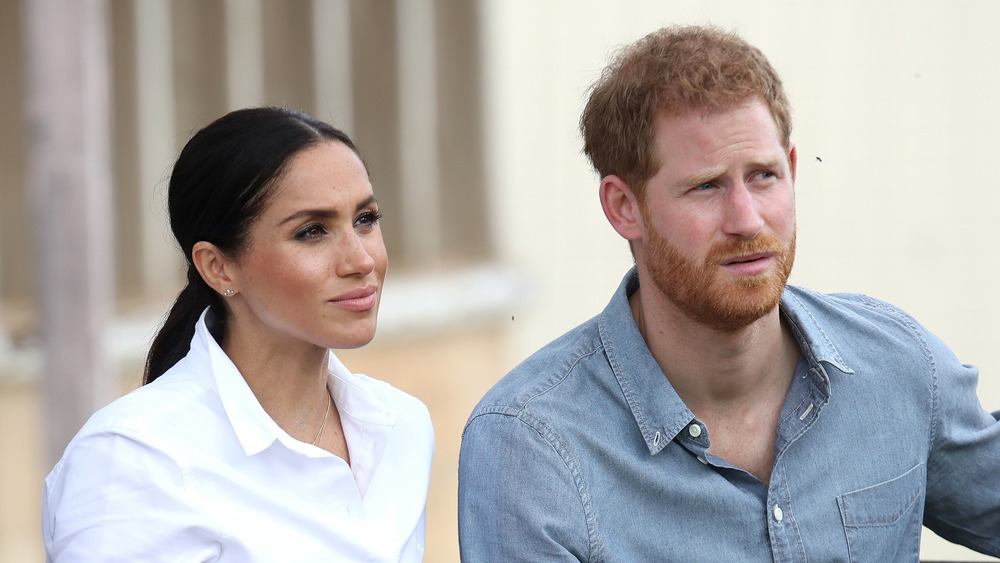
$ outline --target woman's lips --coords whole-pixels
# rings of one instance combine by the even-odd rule
[[[330,300],[334,305],[346,310],[360,312],[367,311],[371,309],[375,306],[377,293],[375,285],[369,285],[364,287],[349,291]]]

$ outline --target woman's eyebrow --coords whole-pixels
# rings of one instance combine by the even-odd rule
[[[277,224],[282,225],[304,217],[310,217],[330,219],[336,218],[339,214],[336,209],[326,208],[310,208],[297,211],[282,220]],[[378,204],[374,194],[361,202],[356,206],[355,211],[359,211],[373,204]]]

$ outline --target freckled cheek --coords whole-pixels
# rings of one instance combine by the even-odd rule
[[[333,276],[329,263],[315,258],[297,257],[290,258],[286,257],[274,257],[262,271],[278,289],[289,294],[296,292],[314,293],[321,288],[324,282]]]

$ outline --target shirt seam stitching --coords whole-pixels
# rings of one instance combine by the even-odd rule
[[[589,552],[588,561],[594,560],[595,555],[598,554],[598,536],[596,518],[583,472],[568,448],[564,446],[558,435],[545,422],[522,409],[517,415],[517,420],[527,425],[542,437],[558,456],[571,475],[583,511],[588,533],[588,546]],[[572,371],[572,367],[566,372]]]

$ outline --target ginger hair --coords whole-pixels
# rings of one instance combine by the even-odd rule
[[[766,105],[775,121],[783,147],[789,148],[791,129],[791,110],[781,80],[762,52],[735,34],[714,27],[694,26],[673,26],[660,29],[619,50],[592,88],[580,121],[585,153],[601,177],[616,175],[629,185],[641,201],[646,181],[658,171],[660,164],[656,155],[656,123],[658,118],[693,111],[709,114],[729,110],[759,100]]]

